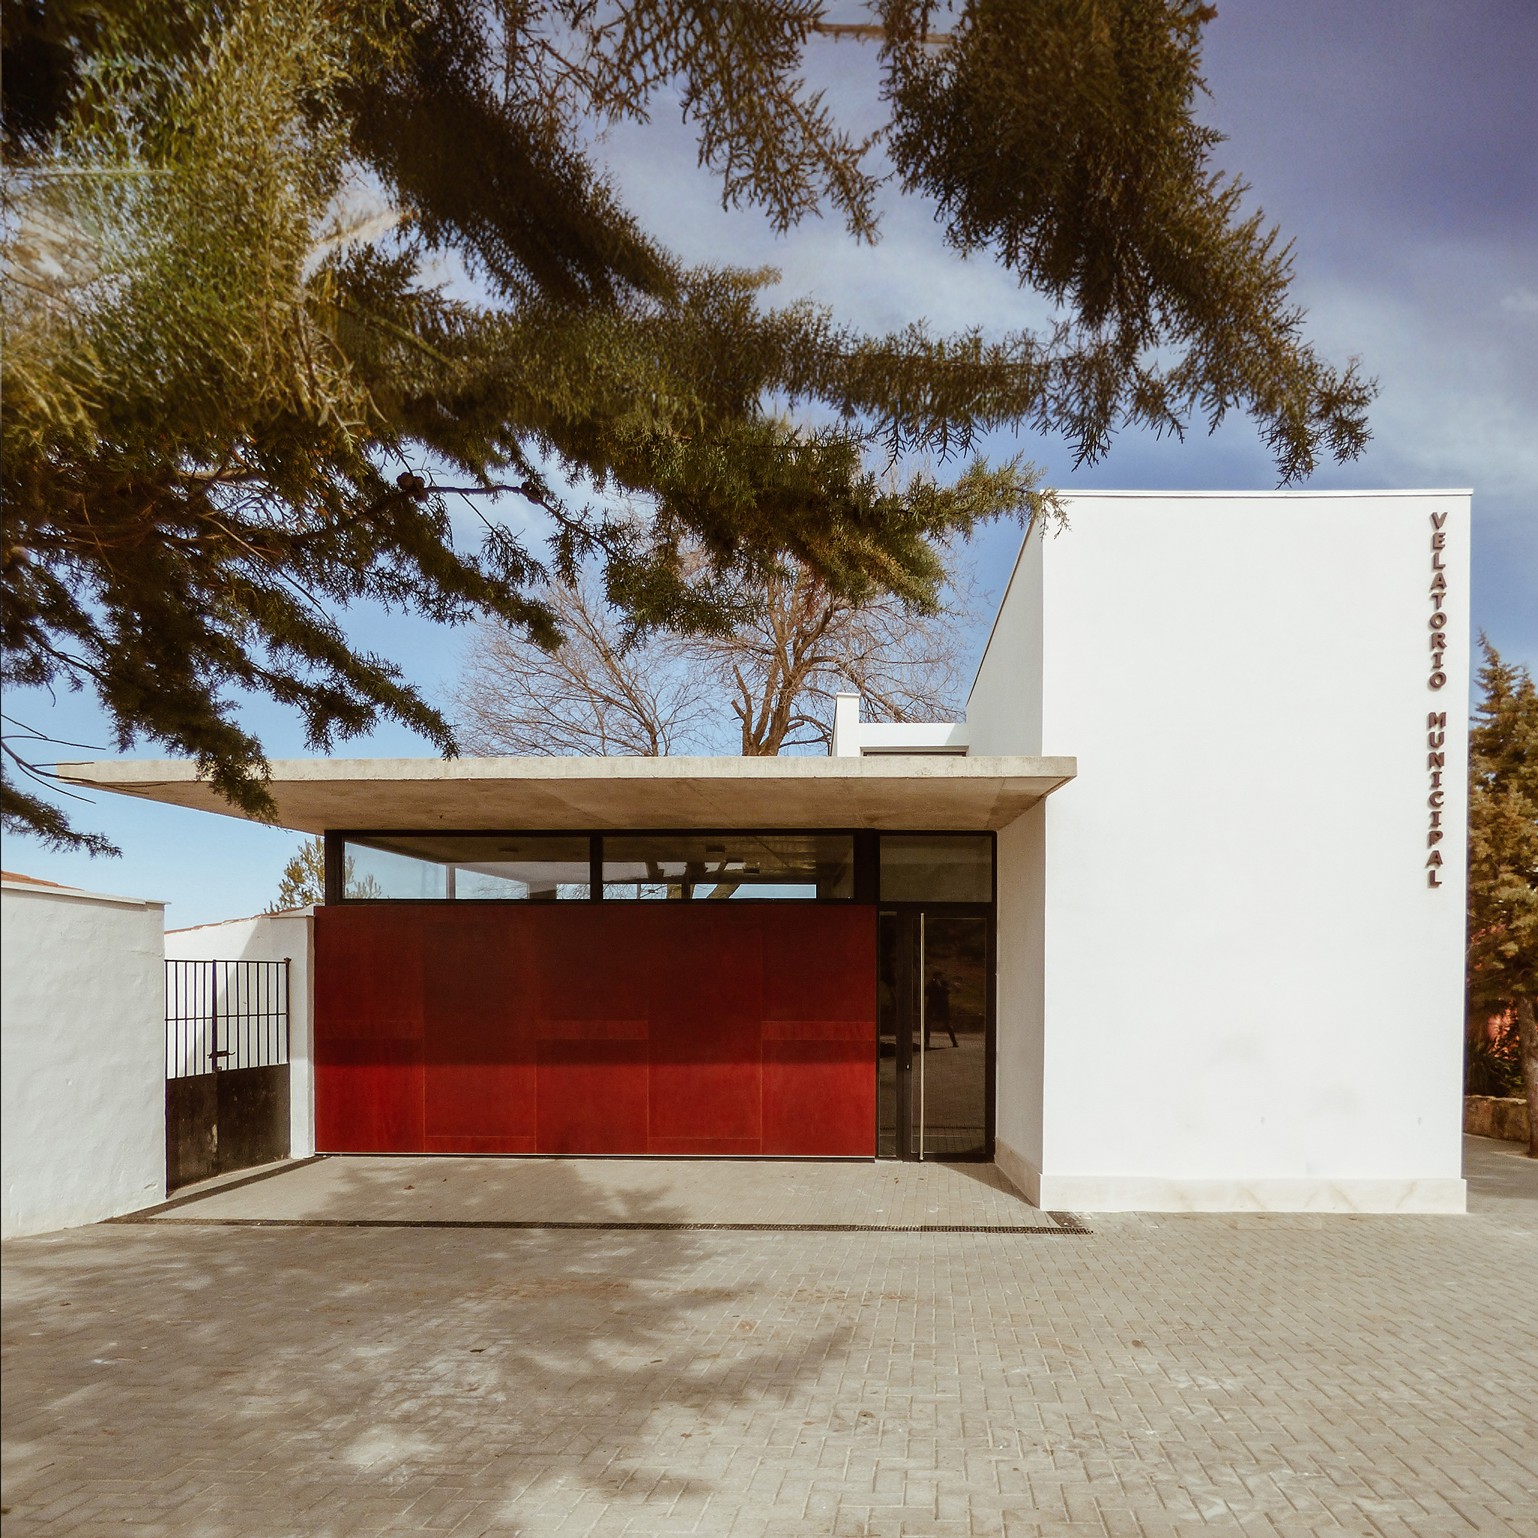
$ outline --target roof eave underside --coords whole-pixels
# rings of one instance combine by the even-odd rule
[[[280,826],[312,834],[332,830],[596,830],[632,828],[763,828],[996,829],[1006,825],[1076,775],[1076,760],[1064,757],[883,756],[879,758],[633,759],[290,760],[272,762],[270,785]],[[220,798],[187,761],[109,761],[56,765],[61,780],[84,789],[98,790],[250,820]]]

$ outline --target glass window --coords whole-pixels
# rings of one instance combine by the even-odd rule
[[[421,900],[442,899],[447,895],[445,867],[433,861],[348,840],[345,845],[344,898],[361,900],[382,899]]]
[[[993,898],[993,840],[989,834],[965,835],[882,835],[880,842],[880,900],[887,901],[991,902]]]
[[[707,900],[740,899],[846,900],[853,897],[853,838],[847,834],[770,834],[738,832],[725,834],[674,833],[603,838],[603,894],[606,899]]]
[[[550,901],[588,898],[590,894],[590,840],[585,836],[553,835],[446,835],[388,834],[345,840],[345,897],[349,899]]]

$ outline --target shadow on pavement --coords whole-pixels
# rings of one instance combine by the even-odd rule
[[[678,1230],[574,1232],[480,1230],[208,1227],[160,1223],[106,1226],[7,1245],[5,1339],[11,1374],[6,1396],[7,1534],[38,1530],[64,1491],[112,1488],[115,1511],[77,1504],[66,1527],[80,1534],[134,1523],[136,1532],[338,1535],[389,1526],[456,1526],[456,1489],[498,1490],[498,1511],[472,1502],[503,1534],[521,1531],[520,1510],[547,1491],[595,1513],[614,1499],[704,1506],[712,1480],[668,1473],[668,1437],[680,1450],[679,1411],[706,1433],[725,1407],[779,1400],[845,1350],[851,1327],[832,1323],[791,1354],[760,1343],[752,1293],[708,1260],[709,1238]],[[618,1222],[670,1223],[678,1210],[652,1196],[597,1202]],[[597,1200],[571,1166],[559,1171],[571,1210],[592,1211]],[[356,1174],[337,1182],[330,1205],[339,1218],[365,1193]]]
[[[674,1225],[701,1229],[804,1231],[912,1230],[1057,1234],[1066,1224],[1024,1201],[992,1165],[916,1164],[872,1161],[620,1159],[339,1155],[297,1163],[288,1170],[194,1191],[117,1221],[337,1224],[360,1226],[605,1228]],[[669,1219],[649,1216],[674,1209]]]

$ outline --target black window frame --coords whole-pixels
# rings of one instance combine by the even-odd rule
[[[998,837],[995,829],[917,828],[890,829],[777,827],[769,828],[652,828],[570,829],[328,829],[324,834],[325,905],[454,908],[452,899],[349,898],[343,895],[346,840],[408,836],[417,833],[444,836],[518,837],[540,835],[589,838],[589,897],[567,900],[555,906],[569,908],[602,901],[602,841],[604,837],[645,837],[684,833],[694,836],[748,832],[791,835],[815,833],[849,836],[854,840],[854,888],[852,897],[795,899],[733,898],[733,903],[772,906],[865,906],[873,912],[920,909],[934,913],[987,918],[985,1074],[985,1151],[941,1162],[990,1162],[996,1149],[997,1095]],[[883,833],[905,836],[988,836],[991,853],[990,897],[986,902],[914,899],[884,900],[880,898],[880,839]],[[528,906],[528,899],[477,899],[464,907]],[[631,906],[694,907],[688,902],[634,903],[629,899],[607,899]],[[873,1130],[879,1148],[880,1124]]]
[[[377,905],[400,906],[410,904],[437,907],[455,905],[455,898],[366,898],[350,897],[345,894],[346,845],[348,840],[432,838],[474,838],[497,839],[514,838],[587,839],[589,844],[588,876],[589,894],[586,898],[563,899],[565,906],[592,901],[593,884],[600,868],[594,861],[594,838],[601,837],[590,830],[471,828],[348,829],[327,830],[322,836],[324,851],[325,905]],[[463,900],[464,907],[523,906],[531,901],[527,898],[477,898]],[[387,848],[380,852],[405,853]]]
[[[750,833],[771,836],[841,836],[853,839],[854,878],[852,896],[835,898],[795,898],[733,897],[734,904],[895,905],[879,899],[880,839],[884,832],[899,836],[988,836],[991,850],[991,895],[986,904],[961,904],[997,908],[997,833],[992,829],[918,828],[876,830],[841,827],[799,827],[739,828],[611,828],[598,831],[588,828],[543,829],[511,828],[341,828],[324,831],[325,905],[369,906],[414,904],[437,907],[453,905],[453,898],[362,898],[345,896],[345,842],[418,836],[509,838],[518,837],[587,838],[589,842],[589,895],[562,901],[562,907],[605,901],[630,902],[634,899],[604,898],[602,890],[603,839],[662,837],[683,834],[691,837],[730,836]],[[526,905],[526,898],[477,898],[472,906]]]

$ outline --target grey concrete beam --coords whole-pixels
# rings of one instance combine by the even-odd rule
[[[893,755],[859,758],[434,758],[278,760],[270,765],[278,825],[313,834],[330,829],[464,829],[749,828],[998,829],[1076,775],[1072,757]],[[57,764],[59,778],[72,785],[242,818],[185,760],[103,760]]]

